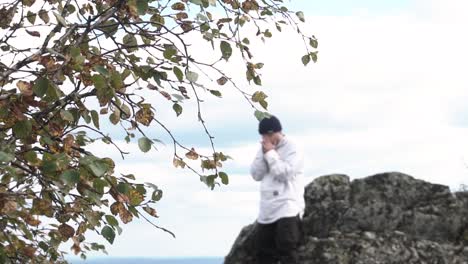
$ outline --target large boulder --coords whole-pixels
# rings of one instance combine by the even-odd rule
[[[335,264],[380,263],[409,263],[468,264],[468,192],[452,193],[447,186],[429,183],[398,172],[389,172],[351,181],[348,176],[340,174],[326,175],[316,179],[306,187],[305,195],[306,207],[303,219],[303,228],[305,236],[300,247],[301,263]],[[255,263],[255,246],[254,239],[256,227],[255,223],[244,228],[239,235],[225,260],[225,264],[244,264]]]

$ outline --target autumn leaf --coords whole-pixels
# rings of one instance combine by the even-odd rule
[[[185,10],[185,4],[181,2],[176,2],[178,3],[175,3],[170,7],[174,10],[182,11]]]
[[[123,207],[119,213],[119,216],[121,220],[124,224],[126,224],[132,221],[133,219],[133,215],[126,209],[124,208]]]
[[[177,168],[185,168],[186,164],[182,159],[175,157],[174,156],[173,163],[174,167]]]
[[[226,84],[228,80],[226,77],[222,77],[218,79],[217,82],[220,86],[221,84],[221,86]]]
[[[157,213],[155,209],[148,206],[147,206],[143,208],[145,209],[144,210],[150,215],[157,218],[158,217]]]
[[[153,112],[150,108],[150,106],[145,104],[137,111],[135,115],[136,121],[146,126],[149,126],[152,121],[154,117],[154,113]]]
[[[75,235],[75,230],[70,226],[66,224],[63,224],[59,226],[58,230],[59,232],[65,240],[67,240]]]
[[[194,148],[192,148],[189,152],[184,155],[189,159],[193,160],[197,160],[199,157],[199,156],[196,152]]]
[[[32,36],[36,37],[40,37],[40,33],[37,31],[32,31],[26,30],[27,33]]]
[[[34,95],[33,94],[32,84],[28,82],[22,81],[18,81],[17,84],[17,86],[22,94],[28,96]]]

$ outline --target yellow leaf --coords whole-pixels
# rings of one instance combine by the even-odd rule
[[[27,96],[31,96],[33,94],[32,85],[28,82],[22,81],[18,81],[17,84],[16,84],[21,93]]]

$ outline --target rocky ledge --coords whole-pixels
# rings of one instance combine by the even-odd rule
[[[348,176],[339,174],[328,175],[317,178],[306,187],[305,195],[306,207],[302,223],[304,232],[304,237],[300,246],[301,263],[308,264],[404,264],[468,264],[468,192],[451,192],[447,186],[429,183],[399,172],[389,172],[351,181]],[[256,228],[254,223],[242,229],[225,261],[225,264],[255,264],[254,254],[255,248],[253,239]]]

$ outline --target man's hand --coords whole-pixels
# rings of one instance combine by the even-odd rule
[[[271,150],[275,149],[275,145],[273,144],[269,138],[265,137],[263,137],[263,140],[261,142],[263,148],[263,152],[265,153]]]

